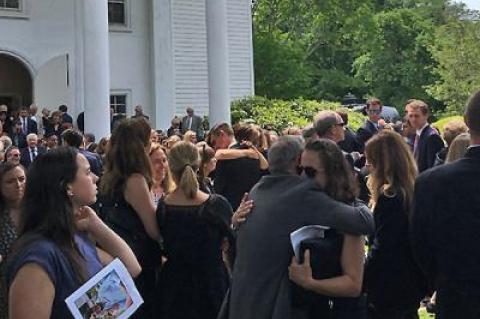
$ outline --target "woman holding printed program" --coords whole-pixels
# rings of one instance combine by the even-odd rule
[[[99,219],[94,211],[88,207],[96,201],[96,182],[99,178],[91,172],[87,159],[73,148],[61,147],[39,156],[30,168],[25,195],[25,205],[20,217],[20,236],[7,263],[7,283],[9,287],[9,318],[21,319],[66,318],[71,317],[64,300],[90,278],[116,257],[122,261],[133,278],[141,272],[141,267],[128,245]]]

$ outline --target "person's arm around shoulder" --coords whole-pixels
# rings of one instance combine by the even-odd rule
[[[134,209],[140,218],[148,235],[154,240],[159,241],[160,239],[160,234],[156,219],[156,209],[149,190],[145,177],[137,173],[133,174],[127,179],[124,194],[125,199]]]
[[[374,219],[372,214],[368,207],[362,203],[359,203],[354,207],[334,200],[322,192],[312,191],[317,203],[322,203],[321,208],[322,212],[328,213],[329,219],[329,226],[342,232],[350,234],[361,235],[368,235],[374,232],[375,227],[374,224]],[[311,208],[310,218],[314,223],[316,219],[321,224],[326,218],[327,214],[319,214],[319,209]]]
[[[357,236],[345,235],[340,262],[342,267],[343,275],[332,278],[319,280],[314,279],[312,275],[312,269],[310,265],[310,251],[306,249],[303,264],[299,264],[294,256],[292,262],[289,268],[289,276],[292,281],[306,289],[316,293],[334,297],[358,297],[362,290],[364,251],[364,242],[363,237]]]
[[[83,207],[76,223],[78,230],[87,232],[91,237],[101,248],[97,247],[97,252],[100,260],[103,265],[106,265],[111,262],[115,258],[119,258],[125,266],[132,277],[138,276],[142,270],[140,265],[133,252],[127,243],[104,223],[90,207]]]
[[[27,263],[19,269],[9,289],[9,319],[46,319],[50,318],[55,294],[55,289],[54,285],[46,271],[39,265],[35,263]]]
[[[256,152],[252,149],[219,149],[221,150],[217,150],[215,154],[215,158],[220,161],[223,160],[231,160],[246,157],[254,159],[258,159],[258,156]]]

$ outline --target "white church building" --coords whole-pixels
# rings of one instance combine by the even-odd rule
[[[230,115],[229,106],[230,100],[254,94],[251,6],[250,0],[0,0],[0,104],[6,104],[14,108],[35,103],[41,108],[57,109],[59,105],[66,104],[69,108],[69,113],[74,117],[85,110],[85,131],[96,133],[97,137],[108,135],[110,128],[109,104],[118,113],[132,115],[135,105],[142,105],[153,126],[158,129],[168,128],[174,115],[184,115],[186,107],[191,106],[198,115],[208,115],[211,124],[229,120]]]

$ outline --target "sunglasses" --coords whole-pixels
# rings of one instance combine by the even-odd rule
[[[304,166],[306,167],[300,166],[299,169],[300,174],[303,173],[309,178],[315,178],[315,177],[318,172],[318,170],[312,167]]]
[[[373,114],[380,114],[381,112],[381,110],[379,109],[368,109],[367,112]]]

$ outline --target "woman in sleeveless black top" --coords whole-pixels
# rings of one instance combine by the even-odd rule
[[[101,190],[104,198],[102,215],[110,227],[127,242],[142,266],[142,273],[135,279],[135,283],[145,302],[132,318],[139,318],[143,319],[158,318],[154,311],[156,300],[155,292],[158,272],[161,260],[160,242],[161,238],[155,218],[155,206],[150,191],[153,184],[153,174],[148,154],[150,147],[150,135],[151,129],[148,123],[142,118],[124,120],[117,126],[112,135],[105,160],[104,173],[101,184]]]
[[[157,220],[164,239],[164,252],[167,260],[163,266],[159,284],[160,292],[159,305],[161,317],[172,319],[178,318],[187,319],[215,319],[229,285],[229,278],[224,256],[224,252],[234,245],[230,224],[232,210],[226,199],[218,195],[208,195],[199,190],[196,174],[199,164],[199,156],[197,148],[193,144],[186,142],[179,142],[171,150],[169,154],[169,165],[177,188],[163,200],[159,203],[157,211]]]

